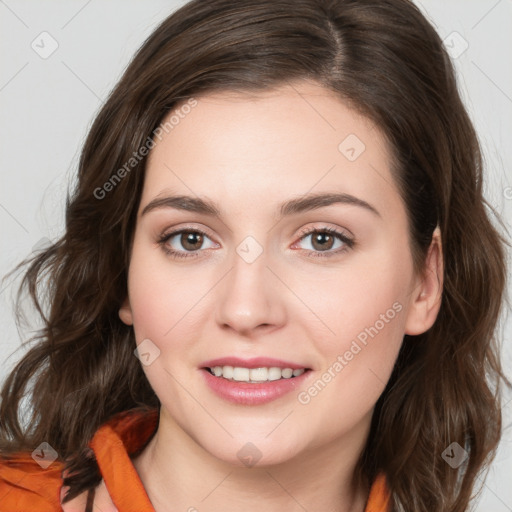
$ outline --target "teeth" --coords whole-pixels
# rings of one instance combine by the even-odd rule
[[[256,369],[251,369],[249,370],[250,380],[257,382],[260,382],[267,381],[268,375],[268,369],[266,368],[254,368]]]
[[[226,378],[227,379],[232,379],[234,374],[234,371],[233,367],[229,366],[224,366],[222,369],[222,376]]]
[[[283,378],[291,378],[293,374],[293,370],[289,368],[284,368],[286,369],[282,369],[281,372]]]
[[[265,367],[250,369],[242,367],[222,366],[216,366],[209,369],[217,377],[222,377],[226,379],[237,381],[254,383],[278,380],[283,378],[286,379],[299,376],[303,374],[306,369],[297,369],[272,367],[268,368]]]
[[[249,379],[249,373],[250,373],[248,368],[236,367],[232,369],[233,375],[233,380],[238,381],[248,381]]]

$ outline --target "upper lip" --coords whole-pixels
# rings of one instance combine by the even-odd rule
[[[231,356],[229,357],[225,357],[209,360],[202,363],[202,368],[212,368],[218,366],[227,366],[249,368],[249,369],[253,368],[272,367],[296,369],[308,369],[308,367],[304,365],[278,359],[266,357],[257,357],[245,359]]]

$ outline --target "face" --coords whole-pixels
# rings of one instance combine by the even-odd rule
[[[365,437],[373,409],[389,378],[405,333],[416,334],[429,328],[435,317],[438,294],[429,280],[414,274],[406,211],[392,175],[390,150],[378,128],[349,108],[332,93],[315,84],[300,82],[257,94],[214,93],[197,98],[190,108],[177,108],[169,129],[160,131],[149,157],[129,267],[128,297],[120,311],[121,320],[133,326],[145,373],[162,406],[161,424],[182,432],[215,457],[233,464],[243,464],[244,451],[262,464],[281,463],[325,447],[332,447]]]

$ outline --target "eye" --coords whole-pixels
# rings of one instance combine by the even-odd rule
[[[173,258],[189,258],[198,256],[202,249],[214,248],[216,244],[212,242],[207,233],[196,228],[186,228],[165,233],[158,239],[158,243],[162,248],[166,254]],[[351,249],[355,244],[354,240],[346,234],[331,227],[323,227],[303,230],[300,234],[300,240],[305,240],[311,236],[310,248],[303,249],[311,253],[307,256],[314,257],[331,257]],[[206,240],[210,241],[209,247],[203,247]]]
[[[166,233],[165,233],[159,238],[158,242],[166,253],[173,258],[179,258],[196,257],[201,249],[204,249],[203,245],[206,239],[211,241],[207,234],[205,232],[198,229],[183,229]],[[210,248],[214,245],[213,241],[211,246],[205,248]],[[174,248],[178,245],[178,249]]]
[[[305,240],[311,237],[309,245],[311,247],[304,249],[311,252],[310,257],[330,257],[345,252],[350,249],[355,245],[354,239],[342,232],[330,227],[323,227],[304,230],[300,234],[301,240]]]

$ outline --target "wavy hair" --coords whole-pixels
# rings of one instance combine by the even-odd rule
[[[453,66],[436,31],[410,0],[193,0],[166,18],[142,45],[97,115],[84,144],[78,166],[78,180],[66,202],[65,234],[48,248],[19,265],[27,265],[18,293],[27,290],[44,322],[31,347],[8,376],[1,391],[0,422],[0,451],[4,457],[46,441],[56,449],[69,472],[63,483],[70,486],[65,501],[101,483],[100,470],[87,444],[100,425],[122,410],[159,408],[159,402],[133,352],[136,345],[132,328],[121,323],[117,312],[127,294],[127,274],[136,216],[144,180],[146,157],[127,163],[149,139],[169,112],[193,97],[216,91],[262,91],[296,80],[312,80],[337,94],[340,99],[378,124],[394,155],[393,174],[407,208],[411,243],[416,269],[421,271],[434,228],[439,225],[443,242],[444,288],[440,313],[431,329],[419,336],[405,336],[393,373],[374,410],[370,434],[358,465],[358,475],[370,482],[380,470],[386,473],[394,511],[459,512],[466,510],[479,472],[491,462],[501,435],[500,394],[502,380],[510,384],[502,370],[496,333],[505,291],[505,241],[491,221],[490,210],[482,194],[482,157],[477,136],[459,95]],[[466,463],[453,470],[440,455],[454,441],[468,451]],[[29,383],[30,417],[27,426],[21,426],[18,414]],[[125,174],[113,184],[112,178],[124,165]]]

